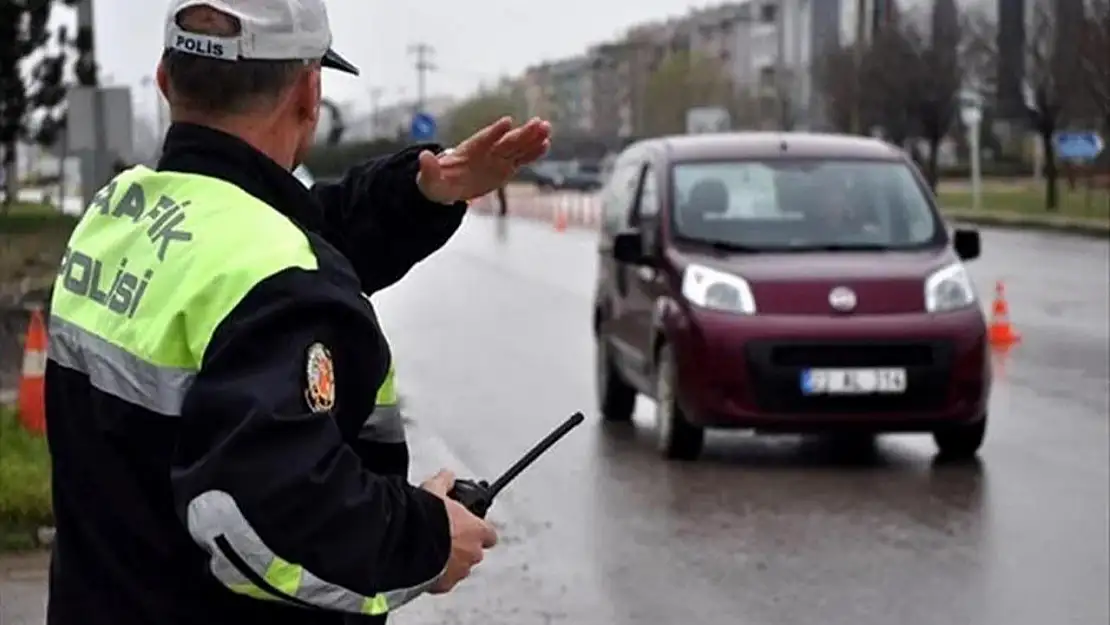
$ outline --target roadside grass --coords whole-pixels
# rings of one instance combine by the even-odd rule
[[[14,408],[0,405],[0,552],[36,548],[36,533],[39,527],[53,525],[50,480],[50,459],[45,438],[31,435],[19,423]]]
[[[984,185],[981,195],[981,209],[973,210],[974,198],[969,187],[965,184],[948,186],[942,183],[938,192],[938,201],[943,211],[954,217],[973,219],[979,217],[1000,224],[1009,223],[1029,225],[1073,226],[1077,228],[1085,227],[1091,230],[1110,232],[1110,189],[1088,189],[1081,185],[1073,190],[1069,189],[1065,181],[1061,181],[1059,191],[1059,207],[1050,213],[1045,207],[1045,191],[1043,185],[1030,183],[1014,183],[1006,185]]]
[[[48,204],[16,202],[7,208],[0,205],[0,235],[33,233],[47,231],[70,231],[78,220],[77,216],[64,214]]]
[[[77,217],[63,214],[48,206],[36,204],[16,203],[6,208],[0,206],[0,292],[4,284],[21,283],[25,290],[47,289],[52,281],[69,236],[77,222]]]

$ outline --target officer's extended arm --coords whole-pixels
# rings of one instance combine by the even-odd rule
[[[326,219],[343,240],[331,241],[353,264],[365,292],[373,293],[396,283],[417,263],[442,247],[459,228],[466,210],[466,202],[461,202],[448,206],[430,201],[423,196],[415,182],[419,166],[418,155],[423,150],[440,151],[440,145],[424,144],[408,148],[388,157],[372,160],[349,170],[340,182],[316,184],[312,191],[324,208]]]
[[[343,443],[338,425],[329,414],[309,409],[321,399],[307,399],[309,347],[323,345],[332,355],[334,378],[317,377],[325,383],[333,380],[336,389],[366,387],[366,353],[387,357],[379,338],[367,337],[365,323],[350,323],[361,316],[357,295],[345,301],[314,273],[290,269],[259,284],[221,323],[207,349],[203,365],[185,398],[172,478],[176,505],[194,540],[211,555],[211,572],[230,590],[256,598],[361,614],[384,614],[423,592],[444,570],[450,550],[448,519],[442,501],[398,477],[388,478],[367,473],[353,451]]]

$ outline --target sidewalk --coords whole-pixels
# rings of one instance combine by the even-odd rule
[[[0,556],[0,625],[42,625],[45,618],[45,602],[48,561],[48,555],[44,553],[13,556]]]

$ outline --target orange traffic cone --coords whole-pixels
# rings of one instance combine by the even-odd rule
[[[32,311],[24,346],[23,366],[19,386],[18,407],[20,420],[23,426],[32,433],[39,434],[45,433],[45,374],[47,354],[47,337],[46,328],[41,311],[36,309]]]
[[[1005,294],[1005,288],[1002,281],[996,281],[995,296],[992,306],[992,312],[989,329],[989,339],[991,344],[996,347],[1007,347],[1019,342],[1022,338],[1014,329],[1010,321],[1008,304]]]

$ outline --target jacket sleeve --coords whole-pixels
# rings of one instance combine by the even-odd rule
[[[366,379],[382,379],[389,358],[381,333],[375,332],[360,301],[344,301],[317,274],[297,269],[282,272],[257,285],[218,326],[183,403],[179,441],[173,457],[172,484],[177,508],[194,540],[209,554],[211,573],[230,590],[259,599],[360,614],[384,614],[424,592],[444,571],[450,550],[449,525],[442,500],[407,483],[406,479],[371,474],[346,443],[326,403],[309,401],[308,363],[323,364],[307,354],[330,354],[331,378],[339,400],[351,402],[366,386]]]
[[[418,154],[425,149],[439,151],[440,145],[424,144],[408,148],[388,157],[373,160],[353,168],[337,183],[319,183],[313,187],[313,193],[324,208],[325,218],[331,231],[339,233],[342,241],[331,241],[352,263],[366,293],[371,294],[396,283],[416,264],[443,246],[460,226],[467,207],[466,201],[449,206],[430,201],[423,196],[415,182],[418,169]]]

